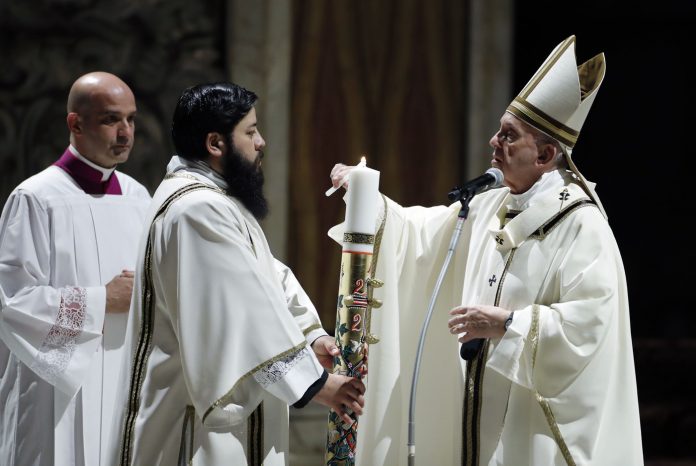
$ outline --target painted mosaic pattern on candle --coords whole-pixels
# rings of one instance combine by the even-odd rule
[[[365,324],[370,305],[369,293],[372,258],[372,253],[353,253],[344,251],[342,255],[335,334],[337,346],[340,350],[340,355],[334,358],[333,372],[362,379],[362,375],[367,364],[367,329]],[[326,459],[327,466],[355,465],[355,451],[357,439],[358,417],[351,413],[352,424],[345,424],[336,412],[330,410],[329,418]]]

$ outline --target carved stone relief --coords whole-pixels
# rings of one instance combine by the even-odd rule
[[[92,0],[42,0],[22,1],[0,0],[0,201],[4,202],[10,192],[19,182],[49,165],[58,158],[69,142],[65,119],[67,94],[73,81],[86,72],[98,70],[113,72],[129,84],[136,96],[138,111],[135,146],[129,161],[119,168],[140,180],[152,191],[160,181],[173,150],[169,134],[171,115],[180,92],[186,87],[200,82],[220,80],[226,76],[225,49],[225,0],[205,0],[194,2],[183,0],[128,0],[114,1]]]

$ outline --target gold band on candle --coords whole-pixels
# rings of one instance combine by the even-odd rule
[[[344,243],[359,244],[365,244],[370,245],[374,244],[375,240],[375,235],[370,234],[356,233],[344,233],[343,240]]]

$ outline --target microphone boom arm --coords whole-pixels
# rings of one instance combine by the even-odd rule
[[[468,191],[464,191],[464,196],[458,198],[462,205],[458,217],[449,245],[446,257],[436,282],[434,290],[429,302],[428,310],[421,331],[417,349],[412,380],[409,407],[408,436],[408,466],[415,466],[415,419],[416,395],[418,376],[420,368],[420,363],[427,330],[433,313],[435,304],[443,281],[448,269],[463,228],[464,222],[468,216],[469,204],[475,193]]]

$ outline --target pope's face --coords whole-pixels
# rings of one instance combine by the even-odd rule
[[[500,130],[492,136],[489,143],[493,149],[491,165],[501,170],[504,175],[504,183],[514,195],[527,191],[540,177],[544,171],[544,167],[538,163],[540,153],[535,137],[538,133],[531,127],[507,111],[500,120]]]

